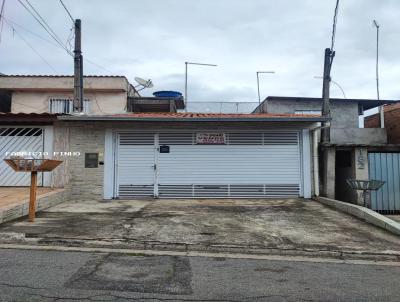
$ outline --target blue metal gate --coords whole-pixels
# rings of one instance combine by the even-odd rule
[[[368,153],[369,167],[369,178],[379,180],[386,181],[383,187],[377,191],[372,191],[371,193],[372,209],[379,212],[386,213],[391,213],[400,212],[400,153]]]

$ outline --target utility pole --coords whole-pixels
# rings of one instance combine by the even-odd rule
[[[74,57],[74,92],[73,111],[78,113],[83,111],[83,58],[81,50],[81,20],[76,18],[74,27],[75,29],[75,34]]]
[[[339,6],[339,0],[336,0],[336,4],[334,13],[332,34],[331,41],[331,47],[325,49],[324,58],[323,84],[322,95],[323,102],[322,107],[322,116],[325,118],[331,118],[330,105],[330,90],[331,76],[330,76],[333,59],[335,55],[334,46],[335,42],[336,30],[337,19]],[[321,142],[326,143],[330,143],[330,121],[322,122],[321,135]]]
[[[376,81],[377,97],[378,101],[380,100],[379,83],[379,32],[380,26],[375,19],[374,21],[373,19],[373,23],[376,28]],[[383,127],[384,129],[384,106],[379,106],[380,124],[382,129]]]
[[[329,48],[326,48],[325,51],[324,61],[323,82],[322,98],[323,98],[322,112],[322,116],[327,118],[331,118],[330,105],[330,85],[331,79],[330,75],[332,60],[335,54],[336,53]],[[330,121],[328,121],[323,123],[321,131],[321,141],[326,143],[330,143]]]

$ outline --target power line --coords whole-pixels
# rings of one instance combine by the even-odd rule
[[[86,58],[84,58],[84,62],[85,61],[105,71],[109,73],[113,74],[115,73],[111,71],[101,65],[98,64]]]
[[[5,1],[7,0],[3,0],[0,11],[0,45],[1,43],[1,39],[4,23],[4,13]]]
[[[331,50],[333,53],[334,49],[335,40],[336,32],[337,18],[339,6],[339,0],[337,0],[336,3],[334,14],[333,23],[332,35],[331,44]]]
[[[12,20],[8,18],[4,17],[4,20],[9,22],[7,23],[12,23],[13,25],[18,27],[36,37],[58,48],[65,50],[65,48],[60,46],[58,42],[57,44],[52,41],[33,31]],[[68,40],[67,43],[68,44],[70,44]],[[68,55],[70,55],[69,52]],[[67,39],[69,40],[71,39]]]
[[[53,66],[35,49],[18,31],[11,25],[5,20],[7,24],[12,30],[14,32],[18,35],[20,39],[24,41],[27,46],[33,50],[46,64],[47,65],[56,73],[58,73],[57,72]]]
[[[62,41],[59,37],[55,32],[49,25],[46,21],[34,7],[29,1],[30,0],[25,0],[25,1],[36,14],[42,21],[53,34],[61,44]]]
[[[37,12],[33,7],[33,10],[39,15],[39,19],[21,0],[18,0],[18,1],[25,9],[28,13],[32,15],[32,16],[54,40],[70,55],[72,56],[72,52],[69,51],[64,45],[58,37],[54,32],[48,25],[46,21],[44,21],[45,25],[43,23],[40,19],[44,20]],[[49,28],[46,27],[46,25],[48,26]]]
[[[75,22],[75,21],[71,14],[65,5],[62,0],[60,0],[60,2],[69,16],[73,23]]]
[[[55,43],[39,34],[38,34],[23,26],[10,19],[3,16],[3,17],[6,22],[8,21],[8,24],[12,23],[13,25],[18,27],[42,40],[45,41],[50,44],[54,46],[59,47],[59,44],[55,44]]]
[[[70,29],[70,33],[68,37],[67,38],[65,45],[69,50],[71,53],[72,51],[73,46],[72,46],[71,42],[74,37],[74,26]]]
[[[73,54],[71,50],[67,48],[67,45],[70,44],[71,38],[69,35],[65,46],[61,41],[61,40],[35,8],[30,3],[28,0],[25,0],[32,9],[32,10],[27,7],[21,0],[17,0],[27,11],[41,26],[50,36],[58,45],[60,47],[65,50],[68,54],[68,55],[73,56]],[[113,72],[102,66],[92,61],[85,58],[83,59],[88,62],[88,63],[101,69],[109,73],[113,74]],[[50,43],[47,39],[44,38],[28,29],[27,29],[20,25],[10,20],[10,22],[11,22],[43,40],[45,40]],[[63,4],[61,0],[60,0],[61,4]],[[52,43],[51,43],[52,45],[56,45]]]
[[[28,0],[25,0],[32,9],[36,14],[43,22],[47,27],[53,34],[60,44],[63,44],[61,39],[60,38],[50,26],[46,21],[40,14],[33,6]],[[68,53],[68,50],[65,46],[65,48]]]
[[[57,42],[57,44],[52,41],[33,31],[8,18],[4,17],[3,16],[5,23],[6,21],[10,27],[11,24],[18,27],[36,37],[50,44],[55,47],[65,50],[63,47],[61,47]],[[105,67],[86,58],[84,58],[84,61],[90,64],[111,74],[116,74],[112,71],[111,71]]]

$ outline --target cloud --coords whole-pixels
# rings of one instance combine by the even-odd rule
[[[142,1],[119,0],[115,1],[97,0],[64,0],[74,18],[82,18],[84,57],[102,66],[107,70],[85,62],[85,74],[105,74],[109,72],[126,75],[132,82],[135,75],[153,79],[156,87],[143,93],[149,95],[155,90],[184,90],[184,61],[213,63],[218,64],[217,68],[196,66],[190,66],[188,91],[191,101],[257,101],[256,70],[276,70],[276,75],[261,75],[260,86],[262,97],[271,95],[308,96],[321,96],[321,81],[313,77],[322,74],[324,48],[330,46],[333,11],[336,0],[317,1],[313,0],[254,0],[250,1],[212,0],[191,1],[177,0],[156,0]],[[400,45],[394,42],[400,39],[399,25],[400,2],[396,0],[347,0],[340,3],[336,42],[336,55],[331,75],[344,89],[349,98],[376,98],[375,75],[375,32],[371,21],[376,18],[381,25],[381,54],[380,58],[381,98],[399,99],[397,84],[400,77],[397,55],[400,50]],[[0,72],[9,73],[47,74],[54,72],[7,26],[4,31],[0,48]],[[22,28],[14,26],[60,74],[71,74],[73,70],[73,59],[62,50],[38,38]],[[68,39],[72,23],[57,0],[30,1],[54,29],[64,42]],[[47,34],[16,0],[6,4],[5,16],[26,28],[49,39]],[[332,97],[342,97],[341,91],[332,85]]]

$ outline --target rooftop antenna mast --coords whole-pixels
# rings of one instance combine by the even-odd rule
[[[275,74],[275,71],[258,71],[256,72],[257,78],[257,85],[258,99],[260,105],[261,103],[260,86],[259,81],[259,74]]]
[[[213,64],[203,63],[191,62],[187,62],[186,60],[185,65],[185,90],[184,95],[185,107],[185,111],[187,112],[188,94],[188,65],[192,65],[205,66],[217,67],[219,65]]]
[[[380,100],[379,83],[379,32],[380,26],[375,19],[374,21],[373,19],[373,26],[375,26],[376,30],[376,83],[377,97],[378,101]],[[383,127],[384,129],[384,108],[383,106],[379,106],[380,124],[382,129]]]

